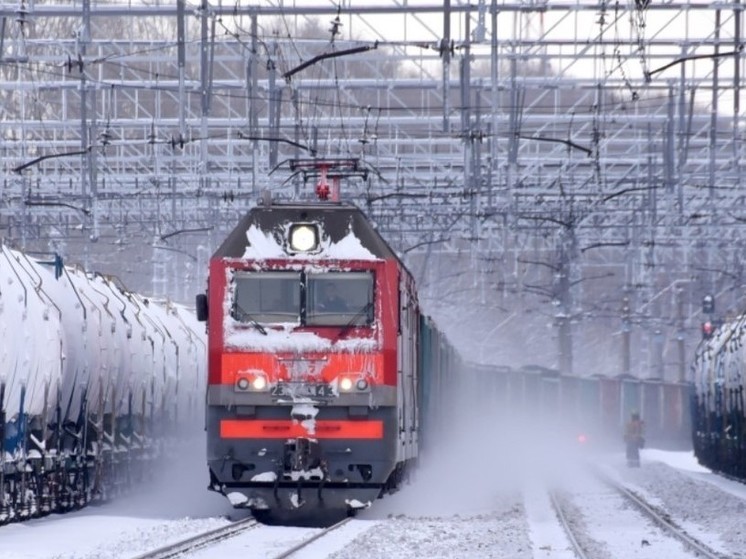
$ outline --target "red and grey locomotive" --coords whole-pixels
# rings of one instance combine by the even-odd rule
[[[309,203],[266,203],[251,209],[210,259],[208,294],[198,296],[198,314],[208,321],[209,348],[206,423],[210,488],[226,495],[235,506],[273,511],[315,507],[350,511],[367,506],[384,492],[394,490],[418,457],[419,312],[413,277],[359,208],[334,200]]]

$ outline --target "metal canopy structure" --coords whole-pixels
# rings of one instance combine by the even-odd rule
[[[30,1],[0,5],[0,148],[1,159],[0,236],[30,251],[59,251],[69,260],[120,276],[131,288],[186,300],[203,288],[207,257],[265,189],[278,199],[312,198],[314,189],[286,161],[312,157],[357,158],[368,172],[344,185],[343,197],[363,207],[419,276],[424,305],[476,359],[504,363],[536,362],[565,371],[685,378],[688,355],[700,336],[699,323],[742,308],[743,256],[746,201],[743,190],[744,111],[740,103],[743,68],[742,3],[549,1],[426,2],[391,0],[340,3],[267,1],[244,3],[161,1],[143,3],[80,0],[64,3]],[[716,295],[718,313],[702,315],[698,303],[705,294]]]

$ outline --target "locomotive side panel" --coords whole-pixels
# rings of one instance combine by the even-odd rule
[[[403,462],[415,459],[418,453],[417,423],[419,414],[417,397],[418,391],[418,347],[419,311],[412,278],[407,274],[403,274],[399,284],[399,304],[397,360],[397,413],[398,417],[397,426],[398,439],[396,461]]]

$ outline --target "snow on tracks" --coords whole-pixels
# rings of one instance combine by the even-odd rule
[[[203,548],[208,547],[258,526],[258,522],[252,518],[248,518],[201,533],[184,540],[161,547],[153,551],[138,556],[133,559],[173,559],[198,550]]]

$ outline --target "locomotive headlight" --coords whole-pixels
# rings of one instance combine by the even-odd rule
[[[250,383],[247,377],[242,377],[238,379],[237,384],[237,388],[240,390],[245,391],[249,389]]]
[[[289,230],[289,246],[292,251],[297,252],[307,252],[317,249],[319,242],[319,237],[317,227],[311,224],[292,224]]]
[[[253,381],[252,384],[252,388],[257,391],[260,391],[264,390],[267,386],[267,381],[265,377],[263,376],[256,376]]]
[[[261,371],[242,371],[238,376],[235,383],[235,390],[242,392],[262,392],[269,389],[269,383],[265,373]]]
[[[370,386],[368,379],[358,373],[353,373],[347,374],[338,377],[337,384],[339,391],[344,393],[357,392],[365,392],[369,390]]]
[[[348,392],[352,389],[353,385],[353,380],[348,377],[344,377],[340,379],[339,386],[341,391]]]

